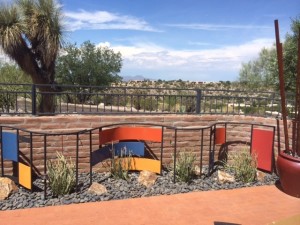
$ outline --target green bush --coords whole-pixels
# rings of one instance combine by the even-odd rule
[[[252,182],[256,180],[257,166],[257,159],[256,155],[251,155],[251,154],[249,150],[250,149],[244,148],[243,149],[232,155],[228,157],[228,161],[224,162],[224,167],[227,172],[234,174],[236,180],[246,183]]]
[[[67,160],[63,155],[57,152],[57,159],[53,160],[48,160],[47,163],[47,172],[49,184],[51,189],[54,196],[64,195],[70,193],[73,189],[75,186],[76,179],[75,172],[75,166],[71,159]]]
[[[190,182],[193,177],[195,173],[194,167],[194,163],[196,159],[196,157],[194,153],[190,152],[182,151],[184,152],[179,152],[178,156],[176,158],[176,164],[175,171],[176,177],[179,181],[186,182],[186,183]],[[173,156],[173,162],[175,161]]]

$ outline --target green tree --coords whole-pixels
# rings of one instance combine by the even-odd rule
[[[34,84],[54,84],[55,76],[55,63],[58,52],[61,46],[62,39],[61,8],[54,0],[17,0],[10,5],[2,5],[0,8],[0,44],[4,51],[12,60],[16,62],[23,71],[30,76]],[[47,113],[51,113],[55,111],[55,107],[53,95],[49,94],[42,94],[38,112]],[[56,86],[53,85],[49,86],[39,86],[39,90],[43,92],[51,92],[58,91],[52,88]]]
[[[254,88],[262,88],[260,87],[267,88],[273,88],[276,84],[277,80],[276,77],[277,71],[276,52],[274,47],[270,49],[263,48],[260,53],[259,56],[256,60],[250,61],[247,63],[243,63],[239,75],[239,80],[241,84],[243,84],[249,88],[253,89]]]
[[[279,89],[277,58],[275,46],[270,49],[263,48],[260,53],[258,58],[254,60],[247,63],[243,63],[241,69],[239,73],[239,81],[243,84],[250,88],[270,88]],[[300,26],[300,17],[291,20],[291,33],[287,33],[283,44],[284,52],[284,70],[285,78],[286,90],[295,90],[295,82],[297,62],[297,43],[298,33]]]
[[[57,81],[62,84],[77,85],[87,85],[104,86],[112,84],[110,83],[121,81],[121,77],[117,74],[121,71],[122,63],[121,53],[116,53],[111,49],[107,47],[97,47],[92,42],[86,41],[79,48],[74,44],[68,44],[64,50],[64,54],[58,57],[57,64]]]
[[[27,85],[26,84],[30,84],[31,83],[31,79],[27,76],[25,75],[23,71],[19,69],[16,65],[5,63],[7,64],[0,65],[0,84],[1,82],[0,89],[0,108],[1,108],[3,112],[9,112],[10,109],[14,109],[16,103],[17,97],[25,97],[25,94],[28,98],[31,96],[27,96],[25,92],[31,91],[31,86]],[[15,85],[14,85],[11,83],[16,83],[20,85]],[[17,96],[15,92],[19,92]],[[26,85],[22,85],[20,84],[24,84]]]
[[[283,44],[284,70],[285,80],[286,90],[290,90],[294,91],[295,89],[296,84],[295,79],[296,81],[297,65],[297,42],[298,38],[300,26],[300,16],[292,20],[291,29],[292,33],[287,33]],[[277,76],[278,78],[278,73]]]
[[[89,41],[85,41],[79,48],[74,44],[69,44],[65,47],[62,55],[58,57],[56,70],[57,72],[57,80],[60,84],[69,85],[101,86],[107,86],[114,82],[119,82],[122,78],[117,74],[120,72],[122,65],[121,53],[116,53],[111,49],[107,47],[98,47]],[[75,87],[71,88],[64,88],[69,89],[73,92],[75,90],[77,94],[73,95],[67,94],[66,97],[67,97],[66,101],[72,103],[84,103],[92,99],[91,91],[85,87]]]

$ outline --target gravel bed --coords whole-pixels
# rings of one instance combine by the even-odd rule
[[[162,176],[158,176],[156,183],[151,187],[147,188],[137,182],[139,173],[130,173],[128,181],[112,178],[109,173],[93,173],[93,182],[99,182],[107,188],[108,193],[100,195],[89,194],[87,191],[89,187],[89,173],[79,174],[79,186],[78,191],[64,196],[52,197],[51,191],[47,189],[47,198],[44,200],[43,184],[42,180],[38,179],[34,181],[34,186],[41,189],[36,191],[31,192],[20,187],[18,191],[10,196],[9,198],[0,202],[0,210],[12,210],[16,209],[40,207],[58,205],[74,204],[88,202],[105,201],[121,199],[135,198],[162,195],[167,195],[197,191],[203,191],[227,189],[231,189],[254,186],[269,185],[275,184],[278,178],[275,174],[267,175],[264,180],[245,184],[241,182],[228,183],[220,184],[217,180],[216,173],[215,173],[208,177],[203,175],[203,176],[193,179],[189,184],[181,182],[173,183],[173,173],[164,171]]]

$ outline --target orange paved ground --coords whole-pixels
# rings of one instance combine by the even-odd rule
[[[289,196],[283,193],[274,186],[264,186],[260,187],[245,188],[227,191],[226,190],[205,192],[198,192],[168,196],[162,196],[103,202],[79,204],[70,205],[8,211],[0,211],[0,225],[70,225],[116,225],[120,224],[133,225],[144,225],[152,224],[159,225],[163,224],[170,225],[182,225],[186,224],[191,225],[220,225],[231,224],[256,225],[267,224],[273,221],[292,216],[300,213],[300,199]]]

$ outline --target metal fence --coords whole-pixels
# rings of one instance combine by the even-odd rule
[[[255,92],[231,90],[191,89],[134,87],[91,86],[67,85],[53,86],[47,85],[19,84],[2,84],[0,86],[0,114],[13,114],[18,115],[27,114],[31,115],[56,114],[155,114],[217,114],[240,115],[271,116],[276,116],[280,115],[280,98],[279,93],[271,92]],[[39,112],[38,107],[41,101],[42,97],[47,95],[52,97],[52,102],[55,106],[55,111],[51,112]],[[294,111],[294,96],[288,94],[286,104],[288,109],[289,115],[292,116]],[[47,87],[49,91],[40,91],[46,88]]]

